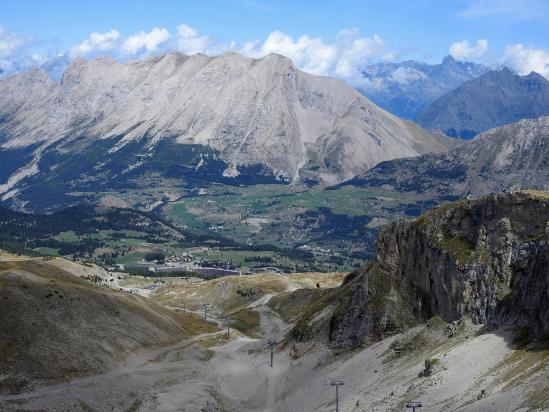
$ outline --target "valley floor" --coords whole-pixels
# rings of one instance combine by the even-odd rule
[[[432,339],[428,336],[439,336],[441,325],[436,323],[408,331],[405,335],[397,335],[360,350],[337,354],[320,345],[289,344],[283,338],[291,326],[265,304],[271,296],[265,295],[247,306],[260,314],[260,327],[254,339],[232,329],[231,339],[227,341],[225,324],[221,318],[209,315],[218,325],[220,331],[201,334],[169,346],[139,351],[127,358],[124,364],[106,373],[51,386],[39,387],[32,392],[0,396],[0,409],[14,411],[60,410],[104,411],[333,411],[335,407],[335,392],[330,382],[336,379],[344,381],[340,394],[340,411],[375,411],[404,410],[405,401],[421,400],[424,410],[500,411],[535,410],[541,387],[547,387],[547,352],[533,353],[513,349],[507,334],[501,330],[480,334],[477,327],[467,326],[454,338]],[[440,366],[432,376],[419,378],[418,374],[423,368],[425,359],[439,359]],[[412,342],[419,336],[427,336],[420,347],[412,347],[407,354],[394,351],[397,342]],[[274,367],[269,367],[270,355],[267,338],[280,341],[274,356]]]

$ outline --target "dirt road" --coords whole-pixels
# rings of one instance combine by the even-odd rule
[[[205,339],[226,334],[223,320],[209,313],[208,319],[216,321],[222,330],[218,332],[203,334],[170,346],[144,350],[129,356],[123,364],[106,373],[74,380],[70,382],[36,388],[34,391],[15,395],[0,396],[0,409],[14,410],[22,408],[27,409],[102,411],[112,410],[201,411],[215,411],[223,405],[224,410],[272,410],[275,399],[274,390],[275,382],[285,364],[277,361],[274,369],[269,366],[270,355],[265,338],[281,339],[288,327],[275,313],[265,306],[263,300],[252,307],[260,313],[261,329],[264,333],[260,339],[251,339],[235,332],[230,342],[210,348],[203,347],[198,342]]]
[[[335,393],[329,382],[336,379],[346,383],[340,389],[340,408],[341,412],[390,411],[402,410],[405,400],[419,397],[430,410],[455,410],[472,411],[495,410],[520,410],[522,392],[520,385],[498,394],[504,384],[496,366],[513,354],[505,334],[497,332],[486,334],[471,334],[425,350],[422,355],[388,360],[387,356],[391,343],[404,337],[396,335],[355,352],[337,356],[321,346],[315,346],[298,359],[290,358],[287,348],[278,347],[274,356],[274,366],[270,368],[270,352],[266,339],[282,340],[290,326],[265,305],[269,297],[264,297],[248,306],[260,314],[260,338],[255,339],[233,332],[230,341],[221,338],[226,332],[223,320],[210,314],[208,318],[217,322],[222,330],[193,337],[169,346],[145,350],[128,356],[124,364],[116,366],[107,373],[74,380],[67,383],[38,388],[31,392],[0,397],[0,411],[134,411],[245,412],[258,411],[281,412],[326,412],[335,410]],[[427,379],[417,377],[427,357],[440,359],[443,366],[440,372]],[[482,399],[477,399],[478,388],[492,388],[494,392]],[[545,375],[541,373],[534,378],[532,384],[544,384]],[[407,332],[409,337],[415,336],[424,327],[418,327]]]

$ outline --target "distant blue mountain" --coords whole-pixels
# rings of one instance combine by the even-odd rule
[[[483,131],[499,126],[512,123],[522,119],[530,119],[549,115],[549,80],[534,72],[526,76],[519,76],[507,68],[496,71],[491,71],[475,79],[466,82],[456,89],[449,92],[427,106],[418,115],[416,120],[422,127],[441,131],[450,136],[468,139]]]
[[[475,63],[457,61],[450,56],[446,56],[440,64],[433,65],[416,61],[407,61],[396,63],[382,63],[366,66],[363,71],[363,75],[368,84],[359,88],[362,93],[379,106],[402,118],[414,119],[421,109],[449,91],[458,87],[465,82],[480,76],[490,70],[486,67]]]

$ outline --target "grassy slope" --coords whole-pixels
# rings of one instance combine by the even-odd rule
[[[167,343],[186,337],[190,334],[216,330],[213,325],[203,325],[202,321],[176,313],[142,298],[91,284],[51,264],[37,260],[21,260],[0,263],[0,336],[0,373],[9,376],[0,382],[0,390],[17,391],[35,380],[54,382],[105,370],[131,352],[142,347]]]

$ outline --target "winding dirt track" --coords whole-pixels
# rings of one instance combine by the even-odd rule
[[[14,410],[27,409],[102,411],[113,410],[197,411],[201,409],[215,411],[217,407],[235,411],[274,410],[275,398],[274,388],[284,365],[275,358],[275,368],[269,368],[269,352],[266,346],[266,338],[281,339],[289,326],[274,312],[264,305],[269,297],[265,297],[249,306],[260,313],[262,339],[252,339],[236,333],[229,343],[207,349],[197,343],[202,340],[226,334],[226,327],[222,319],[210,314],[207,319],[216,321],[221,331],[201,334],[169,346],[144,350],[129,356],[122,365],[106,373],[73,380],[69,382],[37,388],[33,391],[15,395],[0,396],[0,409]]]

